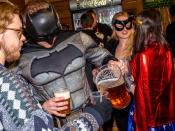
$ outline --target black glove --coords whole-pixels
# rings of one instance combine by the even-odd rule
[[[111,119],[112,113],[112,105],[109,99],[104,99],[102,103],[95,105],[90,105],[86,107],[85,111],[91,114],[97,119],[96,114],[98,113],[101,117],[103,121],[104,122],[99,122],[99,125],[101,125],[105,122],[109,121]],[[90,108],[94,109],[94,111],[89,111]]]

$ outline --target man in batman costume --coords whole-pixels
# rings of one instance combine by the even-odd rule
[[[86,105],[89,101],[89,95],[91,91],[89,87],[85,73],[85,68],[86,60],[97,66],[100,66],[108,63],[122,65],[121,63],[114,61],[115,59],[107,50],[98,47],[96,43],[87,35],[81,32],[77,33],[72,31],[63,31],[59,30],[58,21],[56,14],[54,10],[51,5],[46,8],[40,8],[40,6],[37,6],[38,9],[35,8],[35,11],[31,11],[29,6],[27,7],[28,11],[24,12],[24,24],[26,24],[26,30],[28,41],[24,46],[21,53],[21,58],[18,65],[15,70],[19,74],[25,77],[35,88],[37,98],[45,109],[51,114],[57,116],[61,116],[59,112],[59,108],[57,102],[53,98],[53,92],[60,88],[66,89],[70,89],[71,95],[71,114],[63,118],[59,118],[59,122],[57,119],[57,124],[60,126],[64,125],[67,122],[79,116],[82,110]],[[105,121],[109,119],[107,115],[103,115]],[[101,112],[105,111],[102,107]],[[104,106],[111,106],[110,104]]]

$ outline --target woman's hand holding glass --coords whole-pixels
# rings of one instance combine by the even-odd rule
[[[115,67],[116,64],[121,70],[123,76],[125,71],[125,66],[123,65],[126,65],[122,63],[124,62],[111,60],[107,63],[110,65]]]

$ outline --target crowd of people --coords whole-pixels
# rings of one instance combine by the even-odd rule
[[[154,130],[158,131],[162,130],[167,131],[175,129],[175,86],[173,62],[173,57],[172,53],[174,49],[171,30],[173,26],[173,23],[167,27],[166,37],[164,37],[162,29],[161,16],[160,12],[155,9],[150,9],[144,10],[135,16],[123,11],[115,14],[111,22],[112,27],[102,23],[98,23],[96,13],[91,9],[81,16],[81,23],[82,31],[77,32],[72,30],[62,30],[58,15],[50,3],[44,0],[35,0],[27,3],[21,13],[17,6],[8,1],[0,0],[0,96],[0,130],[10,130],[23,131],[32,130],[34,131],[47,130],[59,131],[66,130],[98,131],[100,126],[103,126],[103,130],[107,130],[111,127],[115,118],[118,127],[120,131],[143,131]],[[131,102],[123,109],[119,110],[114,108],[109,99],[105,99],[99,104],[92,104],[89,97],[92,91],[97,90],[92,78],[98,67],[105,65],[115,65],[119,67],[125,82],[126,88],[131,97]],[[59,89],[70,89],[70,101],[71,113],[67,115],[59,112],[68,108],[68,102],[64,101],[65,97],[54,97],[53,93]],[[175,7],[173,4],[169,10],[174,17],[174,11]],[[12,63],[16,63],[9,68],[7,63]]]

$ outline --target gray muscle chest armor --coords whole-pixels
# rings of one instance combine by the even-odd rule
[[[82,106],[82,104],[86,102],[89,97],[90,90],[85,73],[85,65],[86,59],[92,63],[98,66],[101,66],[103,61],[106,56],[110,55],[108,51],[102,48],[97,47],[95,42],[87,35],[81,32],[77,33],[69,38],[60,43],[54,48],[50,50],[46,50],[27,53],[26,54],[22,54],[17,70],[16,70],[18,74],[22,74],[25,78],[29,80],[34,87],[37,92],[37,96],[39,101],[43,102],[53,97],[53,92],[57,90],[59,88],[66,88],[70,89],[71,93],[71,110],[75,109],[81,106]],[[55,59],[56,63],[60,63],[60,66],[64,66],[62,67],[57,67],[61,70],[57,71],[51,71],[41,72],[37,74],[36,75],[35,73],[33,78],[31,74],[31,69],[33,61],[37,59],[41,59],[50,56],[55,51],[58,53],[59,59]],[[72,50],[76,50],[79,54],[71,52],[72,57],[71,57],[70,61],[65,64],[63,60],[60,60],[60,53],[65,52],[67,47],[75,48]],[[63,56],[61,57],[65,59],[66,59],[70,52],[67,52],[67,55]],[[53,63],[48,63],[48,67],[49,65],[50,64],[55,64]]]

